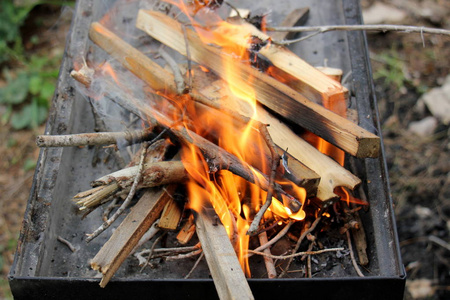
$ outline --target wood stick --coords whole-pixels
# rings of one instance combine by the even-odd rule
[[[276,278],[277,274],[275,267],[274,262],[272,258],[268,256],[264,256],[264,260],[268,276],[271,279]],[[261,246],[263,246],[268,243],[267,233],[265,231],[261,233],[258,236]],[[268,247],[262,251],[267,255],[271,255],[271,253],[269,247]]]
[[[307,63],[285,47],[279,46],[272,43],[270,37],[257,29],[257,28],[241,19],[236,19],[231,26],[221,26],[216,28],[212,28],[213,33],[219,35],[224,39],[245,49],[250,49],[249,36],[257,37],[261,42],[262,48],[256,53],[272,63],[275,68],[283,71],[297,79],[303,83],[300,93],[311,99],[327,101],[331,101],[345,99],[348,90],[337,82],[332,80]]]
[[[343,186],[353,189],[362,181],[332,159],[319,151],[314,147],[298,136],[288,127],[263,109],[258,109],[258,117],[259,121],[269,124],[268,130],[273,136],[274,142],[281,147],[285,149],[289,149],[290,154],[296,158],[319,175],[321,179],[319,183],[316,197],[323,201],[326,201],[338,197],[334,192],[334,187]]]
[[[205,89],[200,87],[193,90],[191,94],[196,101],[195,109],[197,113],[210,115],[212,119],[225,120],[231,116],[236,120],[233,125],[229,130],[236,130],[229,134],[237,135],[241,133],[248,124],[252,110],[246,107],[242,101],[233,95],[226,84],[223,80],[216,80],[210,83],[209,78],[203,78],[202,82],[206,85]],[[288,152],[285,147],[283,150],[280,145],[276,145],[279,156],[285,155],[289,163],[289,170],[284,171],[284,177],[299,186],[304,188],[310,196],[316,195],[318,186],[320,181],[320,176],[302,163]],[[261,165],[269,165],[270,158],[270,154],[260,152],[266,150],[254,145],[249,141],[256,140],[256,136],[261,134],[256,127],[254,133],[255,137],[249,138],[248,146],[249,152],[256,154],[249,163],[259,169],[267,173],[267,171],[263,170]],[[267,131],[273,139],[279,132],[270,129],[270,123],[258,122],[261,124],[268,124]],[[198,74],[200,71],[194,73]]]
[[[363,273],[361,271],[355,259],[353,250],[351,240],[350,231],[347,230],[346,232],[348,248],[349,248],[351,260],[355,270],[359,277],[365,277]]]
[[[92,240],[107,229],[123,212],[127,208],[134,196],[136,192],[138,184],[142,177],[142,171],[144,164],[146,154],[149,144],[145,142],[142,146],[142,151],[140,157],[140,161],[137,172],[134,179],[133,183],[130,188],[130,190],[126,198],[117,211],[98,228],[92,234],[88,234],[88,238],[86,238],[86,242],[90,242]]]
[[[190,241],[192,237],[195,232],[195,222],[193,214],[190,214],[190,216],[177,235],[177,240],[181,245],[185,245],[186,244]]]
[[[309,16],[309,7],[304,7],[302,8],[298,8],[289,13],[283,20],[279,26],[281,27],[285,27],[302,26],[307,20]],[[287,39],[292,39],[295,35],[295,33],[289,32],[283,32],[279,31],[281,32],[273,32],[269,34],[273,40],[278,41],[284,40]]]
[[[87,133],[64,135],[39,135],[36,139],[36,143],[38,147],[71,147],[82,146],[101,145],[118,144],[123,142],[124,146],[129,145],[151,139],[152,135],[150,128],[149,129],[141,130],[121,132],[107,132]]]
[[[254,299],[251,291],[235,252],[224,227],[221,223],[213,225],[212,216],[207,214],[204,210],[198,213],[196,220],[196,231],[200,241],[217,291],[220,299]],[[209,209],[210,213],[215,215],[214,209]]]
[[[283,229],[278,232],[276,236],[269,241],[254,249],[253,251],[258,252],[263,251],[274,244],[284,236],[288,231],[294,222],[295,221],[290,220]],[[246,256],[249,257],[253,255],[250,253]]]
[[[135,253],[142,245],[153,238],[159,231],[160,230],[158,226],[157,225],[159,221],[159,219],[158,219],[151,225],[150,229],[147,230],[136,245],[131,252],[131,253]]]
[[[343,247],[339,247],[337,248],[330,248],[314,251],[310,250],[302,252],[295,253],[288,255],[274,255],[268,254],[264,252],[260,252],[253,250],[248,250],[248,253],[260,255],[271,258],[276,259],[284,260],[285,259],[290,259],[301,256],[308,255],[316,255],[329,252],[332,252],[341,251],[345,249]]]
[[[126,43],[110,31],[98,23],[92,23],[90,31],[90,38],[97,44],[119,61],[137,76],[156,90],[170,93],[177,90],[173,82],[173,76],[148,58],[143,54]],[[238,158],[200,136],[189,130],[180,126],[175,126],[171,120],[161,113],[157,111],[148,112],[148,117],[154,119],[158,123],[168,128],[170,127],[172,133],[186,145],[193,144],[198,147],[206,158],[209,158],[208,163],[211,171],[214,172],[222,169],[226,169],[252,183],[259,185],[263,190],[268,191],[270,179],[260,171],[251,167],[244,162],[240,162]],[[288,194],[278,185],[274,183],[274,188],[277,194],[286,195],[291,211],[296,212],[300,209],[301,203]],[[260,173],[262,179],[258,180],[253,171]],[[147,113],[148,107],[136,107]]]
[[[294,255],[297,252],[300,247],[301,244],[305,237],[314,230],[320,221],[321,220],[321,216],[317,218],[316,219],[316,220],[312,223],[310,227],[301,234],[296,244],[296,246],[293,251]],[[292,262],[294,257],[290,257],[289,260],[285,269],[279,276],[279,278],[281,278],[286,275]]]
[[[294,172],[294,177],[301,178],[308,178],[309,182],[313,189],[317,188],[316,196],[321,200],[325,201],[338,197],[333,191],[336,186],[345,186],[353,190],[360,183],[360,179],[355,176],[328,156],[323,154],[314,147],[298,136],[291,129],[257,104],[256,109],[255,119],[262,123],[271,125],[266,128],[276,145],[282,149],[288,149],[289,154],[296,158],[304,165],[318,174],[321,179],[319,182],[317,175],[312,174],[308,174],[306,170],[302,170],[300,165],[295,164],[295,160],[288,159],[288,169]],[[227,106],[229,110],[233,110],[241,115],[248,117],[254,112],[242,105],[236,105],[240,101],[234,97],[222,80],[213,82],[210,88],[203,89],[198,92],[203,95],[206,100],[214,103],[220,107]],[[293,182],[306,189],[308,186],[307,182],[295,181]],[[216,112],[217,118],[220,118],[220,112]],[[214,93],[210,91],[218,90]],[[308,192],[312,192],[309,188]],[[226,97],[223,95],[230,95]]]
[[[182,211],[174,199],[171,199],[165,206],[160,218],[158,225],[159,228],[167,230],[176,230],[182,216]]]
[[[175,186],[170,185],[164,190],[147,190],[124,220],[118,227],[110,238],[91,261],[91,267],[95,270],[99,271],[104,275],[99,285],[104,288],[114,274],[136,245],[144,234],[156,220],[170,197],[170,194],[175,190]]]
[[[383,24],[379,25],[336,25],[314,26],[286,27],[267,27],[267,31],[298,32],[307,32],[314,31],[314,33],[304,37],[298,39],[286,41],[282,43],[286,45],[304,40],[312,36],[320,33],[324,33],[330,31],[382,31],[380,32],[395,31],[409,33],[413,32],[415,33],[419,33],[422,35],[425,33],[430,34],[445,35],[450,36],[450,30],[420,26],[395,25],[387,24]]]
[[[368,265],[369,261],[367,253],[367,241],[365,232],[362,221],[358,212],[357,211],[352,214],[355,220],[359,224],[359,228],[351,228],[351,232],[355,243],[355,247],[357,251],[360,265],[364,266]]]
[[[227,63],[234,65],[235,70],[231,75],[237,89],[245,90],[250,87],[245,83],[251,81],[258,101],[290,120],[300,125],[351,154],[360,157],[375,157],[379,155],[380,143],[379,138],[373,134],[317,104],[308,100],[295,91],[271,77],[249,66],[242,64],[237,64],[235,60],[229,56],[223,55],[220,50],[213,46],[203,44],[197,35],[191,29],[186,29],[191,57],[195,61],[213,70],[221,77],[226,77],[227,73],[225,67]],[[137,27],[143,30],[153,37],[182,54],[186,55],[185,44],[183,34],[182,25],[169,17],[156,12],[140,10],[138,16]],[[335,84],[340,85],[313,68],[317,72]]]

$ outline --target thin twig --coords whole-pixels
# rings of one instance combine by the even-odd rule
[[[137,249],[138,249],[145,243],[153,238],[160,230],[160,228],[156,225],[158,224],[160,219],[157,219],[147,231],[141,238],[137,244],[131,252],[131,253],[135,253]]]
[[[277,274],[274,264],[274,262],[272,258],[267,256],[264,256],[264,260],[267,272],[268,277],[269,279],[276,278]],[[260,243],[262,246],[268,243],[267,234],[266,232],[261,232],[258,236]],[[271,255],[270,249],[266,247],[266,248],[263,253],[268,254],[266,255]]]
[[[188,67],[188,85],[187,87],[189,91],[192,90],[192,77],[191,64],[192,64],[190,51],[189,46],[189,39],[188,41],[186,26],[182,26],[186,50],[186,55]]]
[[[230,8],[236,12],[237,16],[241,19],[243,19],[243,18],[240,13],[239,11],[234,5],[227,1],[224,1],[224,3],[230,7]]]
[[[102,217],[103,221],[107,221],[111,212],[116,206],[119,198],[116,195],[113,200],[111,202],[105,209],[102,215]]]
[[[269,31],[308,32],[314,31],[314,33],[304,37],[297,39],[282,41],[277,41],[276,44],[287,45],[304,40],[320,33],[331,31],[380,31],[384,32],[393,31],[409,33],[420,33],[422,36],[424,33],[441,35],[450,36],[450,30],[443,29],[418,26],[397,25],[383,24],[378,25],[337,25],[315,26],[284,27],[268,27],[267,30]]]
[[[167,262],[168,261],[171,261],[183,259],[192,257],[197,255],[203,252],[202,249],[198,249],[198,250],[190,252],[190,253],[174,255],[175,256],[169,256],[165,258]]]
[[[264,138],[268,147],[269,147],[271,154],[271,163],[272,163],[270,176],[269,179],[269,187],[267,193],[266,200],[264,204],[255,216],[247,232],[250,235],[254,235],[258,231],[259,225],[264,214],[271,204],[273,192],[275,188],[274,183],[277,168],[279,164],[280,160],[280,155],[276,152],[276,147],[267,129],[267,125],[260,123],[259,130],[261,134]]]
[[[184,94],[187,92],[186,85],[185,83],[179,67],[177,63],[175,61],[167,52],[160,48],[159,53],[161,56],[166,62],[172,70],[174,76],[174,80],[176,85],[177,93],[180,95]]]
[[[311,255],[308,255],[307,264],[307,270],[308,278],[312,278],[311,261]]]
[[[274,237],[269,241],[263,245],[260,246],[254,249],[253,251],[263,251],[274,244],[284,236],[288,231],[294,222],[295,221],[290,220],[283,229],[279,231],[275,237]],[[249,257],[253,254],[248,254],[247,257]]]
[[[361,277],[365,277],[363,273],[361,271],[358,265],[357,264],[353,251],[352,246],[350,232],[348,231],[346,231],[347,240],[348,246],[350,253],[351,260],[357,274]]]
[[[152,245],[152,246],[149,251],[149,254],[147,258],[146,262],[142,267],[140,271],[141,273],[149,263],[149,262],[153,255],[153,253],[157,244],[163,238],[166,233],[167,232],[163,232],[154,242]],[[141,252],[142,254],[145,250]]]
[[[66,245],[72,252],[76,252],[77,250],[77,248],[72,245],[69,241],[65,239],[60,236],[59,237],[58,235],[57,240],[60,242]]]
[[[305,255],[316,255],[328,252],[333,252],[340,251],[344,250],[343,246],[338,248],[333,248],[325,249],[314,251],[305,251],[292,254],[288,255],[271,255],[264,253],[266,252],[261,252],[252,250],[248,250],[248,253],[265,256],[274,259],[281,259],[279,260],[289,259]]]
[[[88,97],[89,103],[91,107],[92,112],[94,116],[94,125],[95,123],[94,130],[97,132],[107,132],[108,130],[104,121],[100,116],[95,105],[94,104],[94,100],[90,97]],[[113,151],[112,154],[114,157],[119,168],[123,168],[125,165],[125,161],[119,151]],[[98,155],[99,148],[98,145],[95,149],[96,153],[93,158],[94,160],[96,159]],[[87,65],[83,56],[83,60],[86,67],[87,67]],[[93,166],[95,166],[96,162],[93,162]]]
[[[301,244],[306,235],[312,232],[316,227],[320,221],[322,217],[318,217],[312,224],[310,228],[302,233],[298,240],[295,248],[293,252],[294,253],[296,253],[300,247]],[[285,269],[279,276],[279,278],[280,278],[286,275],[287,270],[288,271],[291,264],[293,260],[291,257]]]
[[[410,239],[400,242],[400,246],[403,246],[402,247],[413,243],[420,242],[425,242],[427,241],[432,242],[446,249],[446,250],[450,251],[450,244],[439,238],[435,236],[432,235],[430,236],[417,237]]]
[[[142,172],[144,165],[145,157],[150,143],[144,143],[142,146],[142,151],[139,166],[134,181],[132,185],[129,193],[127,197],[118,210],[114,213],[112,217],[102,224],[100,227],[87,237],[86,241],[89,242],[96,237],[110,226],[123,212],[127,208],[135,194],[138,184],[142,177]]]
[[[200,255],[195,263],[189,272],[184,278],[184,279],[188,279],[193,272],[196,268],[200,262],[203,258],[204,256],[204,252],[202,251],[201,255]]]

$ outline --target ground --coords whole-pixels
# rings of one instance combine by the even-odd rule
[[[450,155],[449,126],[439,122],[431,134],[419,136],[408,130],[410,124],[433,114],[426,107],[418,105],[420,97],[431,89],[443,85],[449,72],[450,41],[448,37],[425,35],[423,41],[420,34],[385,33],[368,35],[376,92],[378,99],[391,186],[403,259],[408,275],[408,286],[405,299],[443,299],[450,294],[450,247]],[[15,131],[7,124],[0,126],[0,230],[0,299],[11,297],[6,278],[10,268],[33,176],[34,163],[37,159],[39,151],[34,142],[36,135],[45,131],[43,126],[34,129]],[[382,1],[394,5],[406,15],[400,20],[401,24],[449,28],[449,4],[445,1],[411,0]],[[49,36],[47,40],[29,51],[54,51],[57,47],[62,52],[69,22],[66,18],[58,19],[61,10],[52,9],[46,12],[38,7],[30,13],[30,19],[38,14],[46,14],[48,21],[43,23],[39,29]],[[373,6],[375,1],[362,1],[365,8]],[[416,7],[428,8],[432,12],[427,12]],[[0,86],[4,85],[4,78],[0,77]],[[0,114],[4,113],[4,108],[0,107]]]

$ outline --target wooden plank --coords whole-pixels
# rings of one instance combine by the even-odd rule
[[[200,241],[210,271],[217,291],[220,299],[254,299],[249,286],[230,240],[224,227],[220,222],[217,222],[218,217],[211,207],[207,212],[203,210],[198,213],[196,220],[196,231]]]
[[[216,47],[202,43],[197,34],[187,27],[186,32],[191,59],[213,70],[221,77],[231,76],[236,88],[242,90],[251,90],[247,82],[251,82],[256,95],[257,100],[286,118],[302,126],[352,155],[359,157],[375,157],[379,155],[380,145],[379,137],[354,124],[346,119],[307,99],[294,90],[271,77],[249,66],[237,63],[232,57],[225,55]],[[138,14],[137,27],[143,30],[156,39],[186,56],[186,45],[182,25],[168,16],[156,12],[140,10]],[[229,75],[225,67],[227,63],[234,65],[235,70]]]
[[[258,37],[258,49],[257,53],[261,58],[269,61],[274,67],[287,73],[301,82],[300,93],[309,99],[327,101],[332,101],[341,99],[345,99],[348,90],[337,82],[331,79],[303,60],[284,46],[280,46],[272,43],[270,37],[256,28],[256,27],[242,19],[232,19],[233,23],[230,23],[225,26],[212,27],[211,29],[213,36],[229,43],[251,51],[252,45],[249,41],[249,37]]]
[[[342,186],[353,189],[361,182],[357,177],[326,155],[317,150],[317,149],[298,136],[287,126],[274,117],[264,109],[260,108],[257,114],[259,121],[269,124],[268,130],[271,135],[275,143],[284,149],[288,148],[290,153],[297,158],[308,167],[317,173],[321,178],[318,187],[317,194],[317,198],[323,201],[329,200],[338,197],[333,191],[335,187]]]
[[[100,286],[105,287],[114,274],[118,269],[122,263],[128,256],[144,234],[151,226],[159,216],[162,210],[175,190],[176,185],[170,185],[164,189],[155,189],[147,190],[121,224],[117,228],[111,237],[103,246],[91,262],[91,267],[95,270],[100,271],[103,275]]]

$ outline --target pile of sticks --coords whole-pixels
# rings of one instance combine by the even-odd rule
[[[106,203],[110,203],[104,214],[104,224],[87,237],[88,242],[100,234],[124,213],[139,190],[141,197],[91,262],[91,267],[104,274],[100,285],[104,287],[127,257],[133,253],[145,267],[153,257],[170,260],[199,256],[198,261],[205,256],[219,295],[222,299],[235,298],[253,298],[237,258],[233,244],[210,204],[205,203],[203,209],[187,215],[174,198],[177,189],[191,179],[188,168],[196,168],[169,149],[176,148],[195,147],[206,163],[211,177],[220,176],[221,172],[228,171],[267,192],[267,197],[261,207],[257,207],[247,233],[252,236],[258,236],[261,246],[248,252],[248,256],[256,254],[264,256],[269,277],[284,276],[294,256],[308,256],[310,264],[311,255],[341,249],[325,249],[318,252],[313,251],[313,241],[307,252],[296,253],[304,239],[313,240],[314,231],[321,219],[320,214],[313,222],[307,221],[294,249],[282,258],[291,260],[281,274],[276,270],[273,260],[279,258],[270,254],[270,247],[288,232],[294,221],[284,219],[285,227],[269,241],[264,222],[264,215],[274,197],[295,214],[304,204],[279,182],[288,181],[304,189],[307,199],[315,199],[328,205],[338,198],[336,187],[344,187],[353,190],[361,181],[331,158],[323,154],[303,139],[265,108],[319,136],[349,154],[358,157],[375,157],[379,155],[380,141],[378,137],[319,104],[345,100],[348,92],[340,83],[308,64],[284,47],[273,44],[270,37],[240,17],[230,18],[233,30],[225,31],[219,27],[207,28],[213,33],[227,39],[230,43],[249,48],[248,36],[256,37],[261,47],[256,53],[259,58],[271,62],[270,75],[224,54],[218,45],[205,44],[194,30],[159,11],[139,10],[136,26],[164,45],[173,49],[199,65],[189,65],[186,72],[162,49],[157,53],[166,60],[169,69],[162,67],[101,24],[93,23],[90,29],[90,39],[102,49],[150,87],[155,97],[159,97],[156,106],[133,100],[132,96],[119,88],[115,92],[116,102],[145,121],[146,129],[129,132],[105,132],[55,136],[42,135],[36,139],[39,147],[54,147],[121,144],[121,146],[141,143],[141,149],[124,168],[95,180],[92,189],[77,194],[73,198],[80,210],[89,212]],[[243,161],[216,144],[215,134],[201,136],[191,129],[193,113],[213,115],[215,120],[231,119],[234,125],[230,134],[239,135],[243,128],[248,125],[251,114],[245,105],[230,105],[230,97],[237,103],[241,101],[230,93],[226,64],[234,65],[233,82],[239,83],[235,88],[245,91],[252,89],[258,102],[251,135],[262,137],[266,145],[260,149],[250,142],[248,146],[249,151],[260,152],[253,160]],[[166,230],[179,230],[177,237],[180,248],[156,249],[157,239],[150,250],[136,252],[140,246],[159,232]],[[86,64],[83,68],[73,71],[71,75],[89,90],[98,73]],[[360,225],[356,207],[346,207],[345,217],[350,225],[342,230],[349,236],[350,231],[357,232]],[[159,101],[175,102],[161,110],[154,110]],[[196,232],[200,244],[185,246],[191,239]],[[118,200],[122,202],[120,207],[109,217]],[[290,81],[282,83],[275,78],[290,77]],[[213,72],[205,76],[204,68]]]

